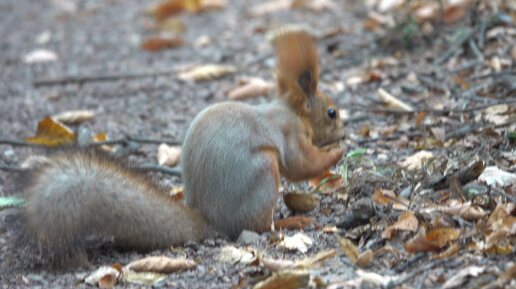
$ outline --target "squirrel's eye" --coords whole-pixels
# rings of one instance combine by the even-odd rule
[[[330,118],[331,119],[335,119],[337,115],[337,113],[335,109],[333,108],[329,108],[327,111],[327,113]]]

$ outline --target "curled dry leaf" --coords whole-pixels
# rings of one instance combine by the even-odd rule
[[[195,67],[187,71],[182,72],[178,74],[178,78],[184,81],[202,81],[216,79],[236,72],[236,67],[227,65],[223,65],[207,64],[208,65],[203,65]]]
[[[377,91],[380,98],[381,100],[386,103],[387,107],[394,109],[399,109],[401,110],[410,112],[414,110],[411,105],[408,104],[400,100],[389,93],[382,88],[381,88]]]
[[[76,135],[72,130],[62,123],[50,117],[46,117],[38,123],[36,135],[35,137],[29,137],[24,140],[30,143],[44,145],[50,147],[74,143],[76,139]]]
[[[141,44],[141,48],[150,52],[156,52],[165,49],[169,49],[178,47],[182,45],[183,44],[183,40],[181,37],[177,36],[156,36],[148,38]]]
[[[97,286],[101,288],[112,288],[116,285],[117,281],[120,276],[120,271],[115,268],[111,266],[102,266],[85,278],[85,283],[93,286]]]
[[[437,228],[431,230],[428,232],[421,231],[421,232],[408,241],[404,245],[406,251],[410,253],[425,252],[433,251],[432,252],[438,251],[445,247],[449,243],[459,238],[460,232],[458,229],[452,228]]]
[[[400,164],[403,167],[409,170],[420,170],[424,164],[424,163],[433,158],[434,158],[434,154],[431,152],[423,150],[424,151],[420,151],[415,154],[404,159]]]
[[[242,100],[256,97],[261,96],[266,96],[275,89],[275,84],[271,82],[266,81],[260,78],[250,78],[248,79],[240,80],[237,87],[233,89],[228,92],[228,98],[234,100]]]
[[[237,248],[233,246],[226,246],[221,249],[218,259],[221,262],[233,264],[241,263],[242,264],[249,264],[254,262],[258,259],[255,253],[241,248]]]
[[[317,195],[308,193],[292,192],[284,194],[283,198],[286,206],[293,212],[302,213],[310,212],[319,206],[321,198]]]
[[[170,146],[164,143],[158,147],[158,152],[157,156],[159,165],[173,166],[177,165],[180,159],[181,151],[181,147],[179,146]]]
[[[275,289],[280,288],[284,289],[307,288],[310,280],[310,275],[308,271],[302,270],[289,270],[275,273],[271,276],[263,281],[256,284],[252,289]]]
[[[405,212],[399,216],[398,220],[392,225],[388,227],[384,230],[382,234],[382,238],[386,239],[390,239],[395,231],[402,230],[415,232],[417,230],[418,226],[419,223],[417,218],[414,213],[410,211]]]
[[[161,21],[169,17],[180,13],[186,11],[194,13],[198,13],[210,9],[222,8],[226,5],[224,0],[164,0],[148,10],[149,14],[153,16],[157,21]]]
[[[359,254],[356,260],[355,265],[359,267],[364,268],[369,266],[374,257],[374,252],[370,249],[367,250]]]
[[[88,121],[92,120],[95,116],[95,112],[94,112],[90,110],[74,110],[72,111],[68,111],[52,116],[55,120],[68,125],[74,125],[82,123]]]
[[[329,170],[319,176],[314,178],[310,179],[310,184],[314,187],[313,191],[319,191],[323,193],[327,193],[329,191],[339,187],[343,185],[344,181],[341,175],[333,173]],[[330,145],[328,149],[334,148],[333,147],[333,145]]]
[[[307,235],[303,233],[296,233],[295,235],[291,236],[285,236],[283,240],[279,243],[279,246],[288,250],[295,250],[299,251],[303,253],[306,253],[308,249],[313,243],[312,239]]]
[[[152,256],[137,260],[132,262],[125,266],[126,269],[137,272],[149,272],[164,273],[166,274],[184,270],[190,270],[196,267],[197,265],[195,261],[189,259],[179,258],[175,258],[175,259],[163,256]]]

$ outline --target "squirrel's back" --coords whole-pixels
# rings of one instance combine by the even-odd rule
[[[63,150],[52,155],[49,162],[33,172],[25,190],[27,202],[24,212],[25,227],[28,235],[40,243],[43,249],[58,259],[81,256],[87,248],[89,240],[99,238],[112,240],[114,246],[124,248],[145,251],[183,243],[189,240],[198,240],[214,235],[213,231],[198,213],[179,202],[175,202],[168,198],[165,191],[144,176],[143,172],[94,150]]]

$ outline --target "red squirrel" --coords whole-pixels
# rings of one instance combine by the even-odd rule
[[[27,204],[24,209],[24,218],[27,235],[38,243],[42,250],[60,258],[86,257],[87,239],[91,236],[111,238],[116,247],[144,251],[184,244],[188,241],[197,241],[219,235],[235,239],[244,229],[262,232],[270,229],[274,210],[279,194],[280,176],[292,181],[306,180],[324,172],[341,160],[343,149],[321,150],[319,146],[338,141],[342,136],[342,124],[337,109],[328,98],[317,89],[319,71],[317,51],[314,41],[308,33],[295,29],[283,28],[273,41],[277,62],[278,97],[269,103],[255,106],[238,102],[222,102],[208,107],[198,114],[187,131],[181,159],[185,189],[186,205],[168,198],[166,192],[128,164],[112,159],[101,153],[90,150],[64,150],[53,154],[49,162],[34,171],[26,190]]]

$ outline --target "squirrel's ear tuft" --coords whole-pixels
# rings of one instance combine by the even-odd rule
[[[277,70],[278,92],[280,98],[286,98],[289,104],[296,109],[301,109],[305,108],[308,101],[316,95],[319,72],[317,49],[313,37],[305,30],[297,26],[290,25],[283,27],[272,32],[270,37],[274,47],[277,65]]]

